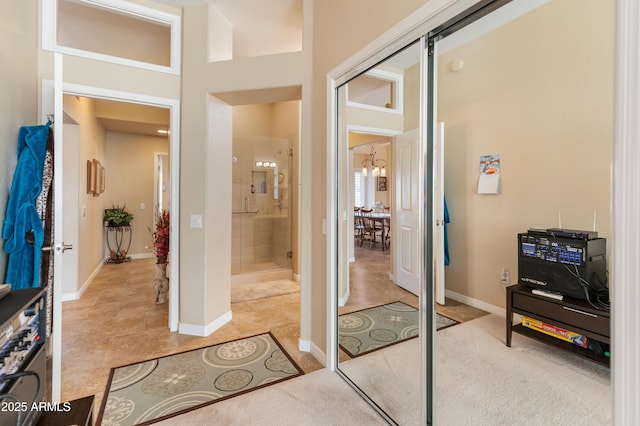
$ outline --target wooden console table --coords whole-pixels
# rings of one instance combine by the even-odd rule
[[[610,311],[596,309],[586,301],[566,297],[562,300],[558,300],[532,293],[531,288],[523,285],[511,285],[507,289],[506,342],[506,346],[511,347],[511,339],[513,331],[588,358],[603,365],[610,366],[610,360],[607,356],[526,327],[521,324],[513,325],[513,314],[516,313],[554,325],[558,327],[578,333],[601,343],[610,344]]]

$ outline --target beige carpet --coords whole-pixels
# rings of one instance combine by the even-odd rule
[[[237,303],[266,298],[299,292],[300,288],[299,284],[296,281],[284,279],[276,280],[258,283],[243,284],[231,285],[231,303]]]
[[[611,425],[611,398],[610,369],[514,332],[511,348],[505,346],[505,319],[495,315],[489,315],[464,324],[444,330],[436,335],[437,357],[435,383],[435,424],[471,425]]]
[[[609,369],[514,333],[511,349],[505,346],[505,319],[493,314],[439,331],[436,336],[435,425],[611,425]],[[385,423],[334,373],[322,370],[203,408],[161,423],[165,425],[199,425],[210,424],[233,425],[373,425]],[[418,339],[413,339],[344,363],[352,372],[361,371],[361,383],[366,384],[370,392],[379,392],[377,402],[391,413],[400,425],[421,425],[418,406],[419,382],[415,370],[406,366],[418,366]]]
[[[373,426],[386,424],[337,374],[326,370],[318,370],[295,379],[269,386],[269,390],[264,389],[245,394],[156,424],[177,426],[196,425],[281,426],[285,425],[306,426],[333,425],[362,425]]]

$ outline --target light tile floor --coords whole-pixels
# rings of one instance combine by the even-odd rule
[[[323,367],[311,354],[298,351],[300,320],[299,293],[260,299],[232,304],[233,320],[205,338],[179,334],[168,330],[168,313],[166,304],[158,305],[154,304],[153,281],[155,274],[154,259],[144,259],[118,264],[105,264],[81,298],[63,303],[62,368],[61,400],[66,401],[95,394],[95,414],[101,403],[111,368],[270,331],[306,373]],[[349,303],[339,313],[348,312],[399,300],[417,306],[417,297],[394,285],[388,279],[389,251],[356,247],[357,262],[351,264],[352,283]],[[438,307],[445,315],[462,322],[487,313],[449,300],[446,307]]]

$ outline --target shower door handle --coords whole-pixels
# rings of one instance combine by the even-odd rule
[[[247,197],[245,197],[244,202],[244,210],[240,211],[232,211],[232,214],[251,213],[257,213],[258,211],[258,209],[251,211],[248,210],[249,204],[249,198]]]
[[[247,213],[257,213],[258,211],[258,209],[251,211],[249,209],[249,198],[247,197],[245,197],[245,208],[244,212]]]

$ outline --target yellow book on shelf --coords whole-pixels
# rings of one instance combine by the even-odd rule
[[[582,347],[588,347],[587,338],[580,334],[543,322],[539,320],[527,317],[522,317],[522,325],[535,330]]]

